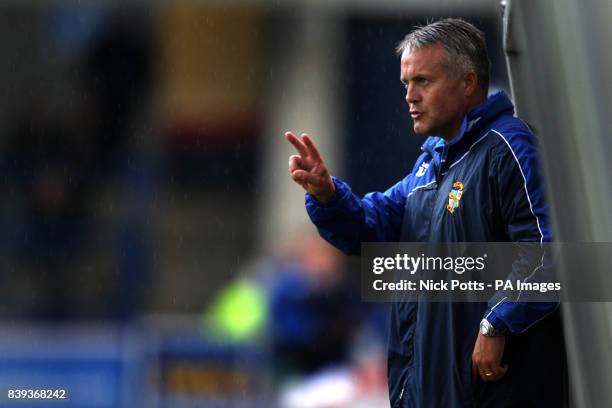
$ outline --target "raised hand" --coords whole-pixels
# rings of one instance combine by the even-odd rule
[[[301,186],[317,200],[323,202],[327,202],[334,198],[335,194],[335,187],[330,174],[316,147],[307,134],[302,134],[300,139],[291,132],[286,132],[285,137],[296,149],[299,155],[293,155],[289,157],[289,173],[293,180]]]

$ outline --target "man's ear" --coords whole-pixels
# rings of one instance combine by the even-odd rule
[[[476,74],[474,70],[469,70],[465,75],[464,84],[465,82],[464,94],[467,98],[472,96],[477,92],[478,88],[478,79]]]

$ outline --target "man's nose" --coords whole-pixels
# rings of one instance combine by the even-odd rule
[[[419,101],[420,99],[420,95],[416,88],[412,85],[408,85],[406,91],[405,99],[408,104],[415,103]]]

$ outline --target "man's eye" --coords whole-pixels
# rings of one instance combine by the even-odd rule
[[[417,83],[419,83],[421,85],[426,85],[430,83],[429,79],[423,78],[419,78],[418,80],[417,78]]]

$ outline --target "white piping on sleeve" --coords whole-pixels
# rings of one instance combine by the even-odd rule
[[[533,206],[528,191],[526,178],[520,163],[514,151],[506,138],[498,131],[494,129],[490,129],[502,138],[510,150],[514,158],[518,165],[519,169],[524,181],[524,186],[531,213],[532,213],[536,220],[537,226],[541,237],[540,240],[540,244],[544,243],[543,242],[543,233],[541,229],[539,219],[533,210]],[[521,333],[525,331],[557,310],[560,304],[557,304],[555,308],[548,313],[533,322],[521,331]],[[496,306],[497,306],[506,298],[502,298],[496,305],[492,307],[490,311],[486,317],[488,317]],[[531,277],[536,270],[540,268],[543,264],[543,257],[542,260],[542,264],[534,269],[534,271],[528,277],[523,280],[523,282],[527,279]],[[520,298],[520,292],[519,295]]]
[[[541,229],[539,219],[533,210],[533,206],[530,198],[529,191],[528,191],[526,178],[520,163],[514,151],[508,141],[501,133],[494,129],[490,130],[494,132],[501,137],[506,144],[510,150],[514,158],[518,165],[519,169],[524,181],[524,186],[531,213],[532,213],[536,220],[537,225],[539,232],[541,236],[540,243],[543,243],[543,233]]]
[[[545,254],[543,254],[541,260],[541,264],[534,269],[531,274],[522,280],[523,284],[525,282],[533,276],[537,270],[543,267],[544,262],[544,258]],[[520,289],[516,301],[518,302],[522,293],[522,289]]]
[[[547,313],[538,319],[535,320],[522,330],[516,333],[517,334],[523,333],[536,324],[552,314],[553,313],[559,308],[560,304],[561,303],[557,303],[553,309],[548,313]],[[493,307],[488,314],[484,317],[486,318],[490,315],[493,310]],[[501,302],[500,300],[494,307],[500,304]],[[502,299],[503,300],[506,298]]]
[[[502,302],[506,299],[508,298],[506,297],[504,297],[499,301],[491,308],[489,312],[485,317],[485,319],[488,318],[492,311]]]

